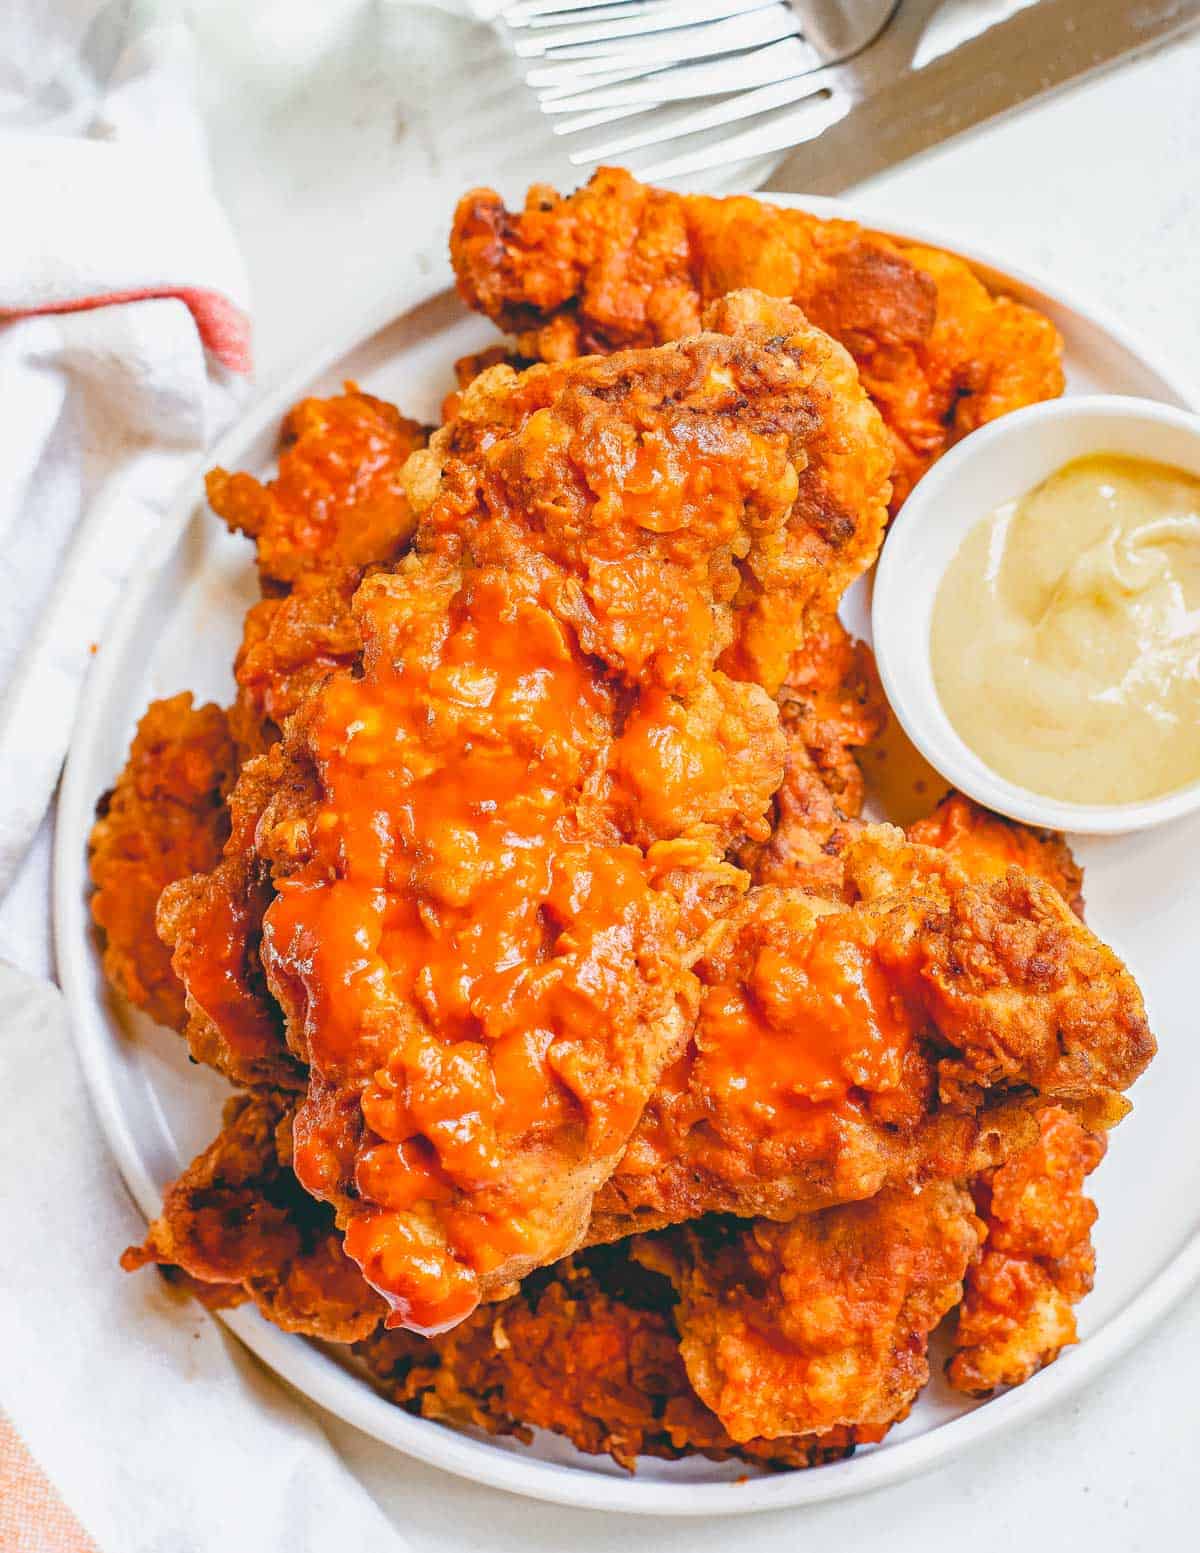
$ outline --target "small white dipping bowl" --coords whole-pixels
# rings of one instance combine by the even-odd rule
[[[932,612],[938,587],[967,531],[1001,504],[1020,498],[1073,459],[1096,454],[1125,455],[1174,466],[1200,477],[1200,417],[1153,401],[1113,396],[1082,396],[1043,403],[1009,414],[964,438],[918,482],[890,529],[875,576],[872,609],[873,642],[881,678],[891,709],[918,750],[947,781],[995,811],[1033,825],[1082,833],[1107,834],[1133,831],[1168,821],[1200,808],[1200,780],[1152,799],[1124,804],[1073,803],[1044,796],[1000,776],[967,745],[950,722],[935,688],[930,645]]]

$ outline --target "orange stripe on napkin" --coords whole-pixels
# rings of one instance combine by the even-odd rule
[[[0,308],[0,322],[25,317],[93,310],[102,307],[144,300],[172,298],[183,301],[192,314],[203,345],[227,368],[241,375],[252,371],[251,326],[248,315],[220,293],[204,288],[166,286],[112,292],[91,296],[63,299],[28,308]]]
[[[6,1417],[0,1413],[0,1553],[97,1553],[96,1546],[43,1473]]]

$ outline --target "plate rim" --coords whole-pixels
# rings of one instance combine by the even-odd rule
[[[1096,1333],[1019,1388],[898,1444],[820,1468],[719,1483],[667,1482],[616,1476],[520,1455],[403,1411],[306,1339],[279,1331],[249,1307],[219,1313],[220,1318],[261,1360],[304,1395],[339,1418],[411,1457],[477,1483],[568,1507],[682,1517],[744,1513],[827,1502],[873,1491],[969,1451],[1019,1420],[1038,1416],[1108,1367],[1200,1279],[1199,1231]],[[122,1106],[105,1044],[89,1036],[89,1013],[96,1014],[97,964],[87,908],[86,836],[95,796],[87,787],[87,752],[114,696],[114,684],[150,595],[200,505],[195,476],[203,462],[231,463],[315,382],[391,323],[444,296],[451,271],[445,263],[424,283],[379,298],[256,400],[196,463],[172,499],[141,574],[129,580],[121,594],[117,617],[85,681],[58,797],[52,868],[51,914],[56,967],[89,1097],[123,1181],[144,1213],[157,1211],[159,1196]],[[1189,376],[1104,308],[1034,270],[1011,266],[989,251],[961,243],[939,230],[905,222],[901,237],[950,252],[1002,282],[1044,297],[1102,332],[1155,375],[1183,407],[1200,410],[1200,390]],[[871,220],[870,202],[758,192],[754,197],[832,217],[856,220],[872,230],[895,232],[889,222]]]

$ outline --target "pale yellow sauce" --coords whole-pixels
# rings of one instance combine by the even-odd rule
[[[945,711],[963,740],[997,773],[1042,795],[1083,803],[1131,802],[1160,795],[1200,778],[1200,480],[1176,468],[1105,454],[1072,462],[1017,502],[1008,503],[972,527],[939,585],[932,620],[931,645],[934,680]]]

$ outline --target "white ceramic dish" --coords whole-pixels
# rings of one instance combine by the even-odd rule
[[[410,1416],[380,1398],[333,1353],[271,1327],[251,1310],[229,1312],[223,1319],[266,1363],[323,1407],[410,1455],[485,1484],[568,1505],[643,1513],[705,1516],[823,1501],[867,1491],[923,1470],[1062,1399],[1133,1342],[1200,1273],[1200,1159],[1194,1147],[1187,1097],[1200,1089],[1200,1045],[1192,1037],[1192,967],[1172,946],[1190,942],[1200,904],[1200,822],[1161,827],[1135,846],[1128,837],[1083,845],[1091,922],[1129,960],[1144,984],[1163,1051],[1135,1094],[1136,1106],[1097,1177],[1099,1280],[1081,1311],[1082,1344],[1026,1386],[984,1405],[974,1405],[933,1381],[911,1416],[882,1443],[847,1461],[807,1472],[761,1475],[739,1463],[645,1461],[632,1479],[608,1460],[583,1456],[557,1437],[543,1436],[531,1446],[462,1434]],[[224,533],[203,508],[198,475],[179,503],[100,651],[84,698],[59,801],[55,869],[55,929],[59,971],[90,1091],[123,1176],[147,1216],[158,1210],[163,1185],[213,1136],[225,1087],[214,1074],[189,1066],[179,1038],[112,1004],[104,985],[87,911],[86,841],[96,798],[120,768],[135,721],[150,699],[188,687],[204,698],[230,699],[231,663],[245,609],[256,593],[248,546]],[[465,314],[441,279],[417,302],[392,299],[357,331],[258,405],[212,453],[211,462],[258,471],[270,469],[282,411],[303,392],[330,392],[347,376],[400,403],[409,414],[434,418],[455,357],[495,340],[488,325]],[[1184,405],[1190,391],[1122,329],[1046,283],[1012,273],[981,254],[966,254],[986,279],[1048,311],[1064,334],[1070,391],[1127,393]],[[847,600],[848,623],[866,631],[868,589]],[[855,216],[837,201],[793,200],[822,215]],[[917,241],[954,248],[946,234],[913,230]]]
[[[912,741],[936,770],[969,795],[997,811],[1030,824],[1076,833],[1121,834],[1176,820],[1200,808],[1200,781],[1143,802],[1096,805],[1055,800],[1002,778],[965,743],[948,718],[935,688],[930,647],[931,625],[937,588],[964,537],[976,522],[1005,503],[1023,496],[1071,460],[1098,453],[1140,457],[1200,475],[1200,417],[1169,405],[1120,396],[1081,396],[1035,405],[994,422],[960,443],[920,481],[888,535],[876,572],[872,608],[873,644],[888,703]]]

